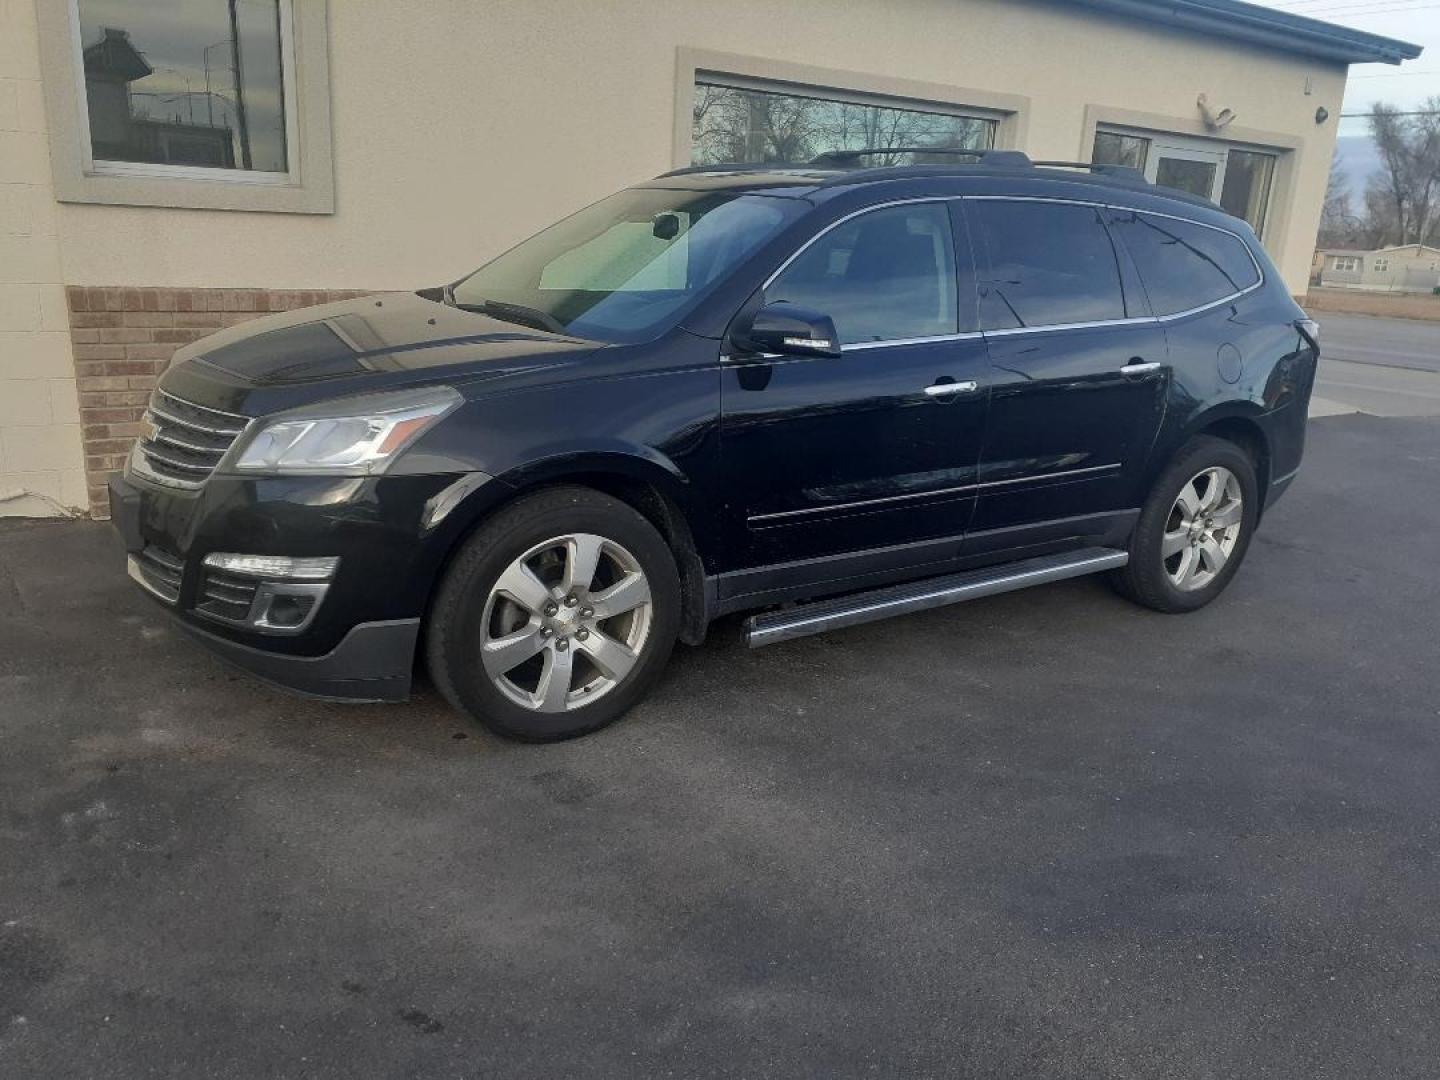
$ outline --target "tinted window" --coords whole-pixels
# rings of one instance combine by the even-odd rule
[[[1136,263],[1156,315],[1168,315],[1200,307],[1245,290],[1260,281],[1258,269],[1242,241],[1233,234],[1187,222],[1147,214],[1131,213],[1115,215],[1115,227]]]
[[[790,301],[833,318],[841,341],[851,343],[936,336],[957,333],[956,285],[953,249],[947,209],[938,202],[879,209],[848,221],[821,236],[795,259],[766,291],[766,301]]]
[[[1126,313],[1116,252],[1096,207],[1034,202],[973,201],[967,203],[982,252],[988,252],[989,268],[980,273],[981,318],[984,329],[1055,325],[1125,318]]]

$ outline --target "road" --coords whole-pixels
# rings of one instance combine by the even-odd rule
[[[1314,316],[1321,325],[1323,354],[1328,357],[1358,363],[1407,368],[1440,373],[1440,321],[1411,320],[1319,312]]]
[[[1440,672],[1434,655],[1440,580],[1430,571],[1439,524],[1440,421],[1345,415],[1314,422],[1304,472],[1267,518],[1231,591],[1194,616],[1162,616],[1127,605],[1096,579],[1070,582],[747,652],[728,621],[699,649],[681,648],[656,694],[611,730],[551,748],[507,745],[470,731],[429,692],[405,707],[346,707],[289,698],[230,670],[186,640],[124,576],[119,545],[105,525],[83,522],[0,525],[0,1076],[27,1080],[425,1077],[707,1077],[1262,1078],[1432,1080],[1440,1054]]]
[[[1321,361],[1311,413],[1316,417],[1358,411],[1378,416],[1440,416],[1440,322],[1317,313],[1321,326]]]

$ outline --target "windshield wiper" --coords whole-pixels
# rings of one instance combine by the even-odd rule
[[[454,299],[453,289],[446,287],[447,302],[461,310],[474,312],[560,334],[567,334],[566,327],[553,316],[542,310],[524,305],[495,300],[483,299],[476,302],[460,303]]]

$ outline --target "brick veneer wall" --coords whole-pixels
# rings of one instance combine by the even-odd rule
[[[364,295],[358,291],[231,289],[186,289],[72,286],[67,289],[88,492],[92,517],[108,517],[106,480],[123,465],[139,429],[139,422],[152,389],[178,347],[233,325],[267,314]]]

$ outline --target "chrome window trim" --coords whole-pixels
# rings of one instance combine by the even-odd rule
[[[841,352],[862,351],[882,348],[941,343],[968,340],[977,340],[983,338],[983,333],[978,331],[900,339],[890,339],[842,344]]]
[[[913,500],[921,498],[934,497],[983,491],[989,489],[1061,478],[1068,478],[1103,472],[1117,471],[1123,467],[1120,462],[1105,465],[1048,473],[1037,474],[997,481],[981,482],[949,488],[855,501],[751,516],[747,518],[747,526],[811,515]]]
[[[1045,332],[1056,332],[1117,327],[1133,325],[1154,325],[1158,320],[1154,315],[1117,319],[1058,324],[1050,324],[988,330],[982,333],[987,337],[1003,337]]]
[[[1234,230],[1180,215],[1109,202],[1057,196],[1007,195],[943,195],[896,199],[870,205],[851,212],[828,224],[808,239],[788,257],[765,279],[760,290],[763,294],[784,271],[812,245],[834,229],[869,212],[905,205],[974,201],[997,202],[1034,202],[1081,206],[1137,214],[1177,221],[1222,233],[1238,241],[1256,270],[1258,280],[1247,288],[1191,309],[1160,316],[1153,315],[1064,324],[1053,324],[961,332],[952,335],[842,344],[842,351],[858,351],[885,347],[967,340],[992,336],[1014,336],[1032,333],[1093,329],[1131,325],[1161,324],[1180,320],[1232,303],[1264,286],[1267,280],[1265,270],[1241,235]]]

